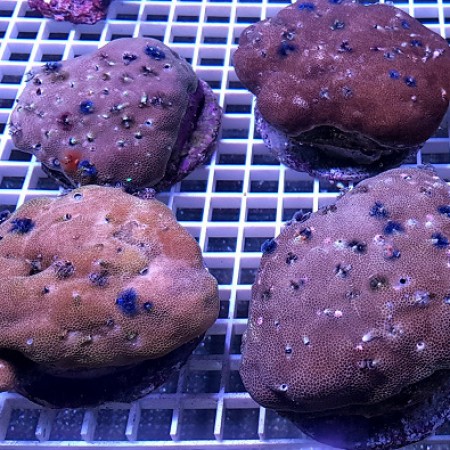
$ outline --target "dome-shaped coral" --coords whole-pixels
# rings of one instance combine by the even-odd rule
[[[151,187],[159,190],[169,187],[185,177],[200,164],[204,163],[214,150],[220,125],[221,110],[210,87],[203,81],[198,79],[189,64],[176,53],[159,41],[147,38],[125,38],[113,41],[93,53],[62,62],[49,63],[28,76],[28,84],[20,97],[11,117],[10,132],[16,146],[20,149],[34,154],[45,171],[69,188],[90,184],[124,186],[130,191]]]
[[[264,245],[261,266],[253,289],[249,323],[243,342],[243,359],[240,371],[245,386],[257,402],[290,418],[305,432],[321,442],[348,449],[392,449],[423,439],[445,420],[450,410],[450,344],[448,331],[450,318],[450,188],[433,171],[422,169],[395,169],[362,182],[330,206],[291,222],[278,237]]]
[[[141,199],[114,188],[86,186],[59,198],[39,198],[26,203],[0,225],[0,270],[2,274],[0,329],[0,389],[13,388],[40,403],[64,406],[94,404],[110,400],[129,401],[151,391],[185,360],[218,315],[217,281],[205,269],[200,250],[196,242],[177,222],[169,209],[155,199]]]
[[[300,0],[280,11],[275,17],[253,24],[242,32],[234,59],[236,72],[240,80],[256,97],[257,126],[266,144],[282,162],[294,169],[333,179],[358,180],[398,165],[408,156],[414,153],[437,129],[448,107],[450,86],[450,52],[446,41],[401,10],[385,4],[365,4],[352,0],[314,0],[310,3]]]

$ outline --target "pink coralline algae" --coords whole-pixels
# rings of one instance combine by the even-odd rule
[[[184,363],[218,316],[219,302],[216,280],[206,270],[198,244],[176,221],[170,210],[154,198],[141,199],[116,188],[91,185],[76,189],[62,197],[32,199],[11,215],[2,214],[0,228],[0,268],[2,275],[0,298],[0,391],[13,390],[40,404],[61,407],[74,407],[100,404],[109,401],[129,402],[144,396],[160,385]]]
[[[351,0],[314,0],[310,2],[298,1],[282,10],[273,17],[252,25],[242,32],[234,59],[236,73],[240,80],[256,97],[256,126],[266,144],[281,162],[296,170],[335,180],[359,180],[399,165],[406,158],[415,154],[417,150],[437,129],[448,107],[450,52],[446,41],[401,10],[385,4],[366,4]]]
[[[262,260],[252,293],[249,323],[243,338],[241,375],[246,388],[257,402],[292,420],[304,433],[321,442],[340,448],[356,450],[383,450],[394,449],[426,438],[450,416],[450,340],[449,336],[450,302],[450,187],[429,168],[416,169],[395,169],[361,182],[331,205],[309,215],[297,214],[277,237],[264,243]]]
[[[108,7],[110,3],[110,0],[28,0],[28,4],[31,9],[36,9],[45,17],[54,19],[58,21],[68,21],[77,24],[94,24],[106,17]]]
[[[68,61],[48,63],[37,71],[28,74],[28,83],[11,117],[10,130],[15,145],[20,149],[34,154],[41,163],[44,171],[69,188],[90,184],[125,187],[130,192],[147,188],[166,189],[184,178],[199,165],[205,163],[215,148],[221,122],[221,110],[211,89],[206,82],[199,80],[188,63],[176,53],[159,41],[145,38],[126,38],[113,41],[92,54],[81,56]]]

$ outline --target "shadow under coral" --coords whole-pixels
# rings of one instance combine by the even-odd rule
[[[106,402],[130,402],[138,399],[151,392],[166,381],[170,376],[184,365],[192,352],[202,340],[204,335],[202,335],[185,344],[159,359],[148,360],[128,366],[107,368],[98,370],[68,371],[60,371],[52,373],[51,369],[45,368],[23,356],[21,353],[8,350],[0,350],[0,357],[14,365],[16,370],[17,378],[15,390],[34,402],[47,407],[66,408],[90,407],[99,405]]]
[[[317,441],[336,447],[351,450],[387,450],[397,448],[422,440],[429,436],[450,417],[450,371],[441,369],[428,378],[405,388],[397,395],[385,401],[375,405],[363,406],[354,405],[342,411],[327,411],[315,417],[290,411],[277,411],[280,415],[290,420],[306,434]]]

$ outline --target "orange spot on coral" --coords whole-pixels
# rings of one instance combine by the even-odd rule
[[[75,151],[70,151],[66,152],[61,160],[61,165],[62,165],[65,172],[74,172],[78,169],[78,165],[81,159],[81,152]]]

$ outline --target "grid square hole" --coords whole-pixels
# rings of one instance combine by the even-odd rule
[[[227,409],[225,414],[224,433],[224,439],[258,439],[257,429],[259,416],[259,410],[255,409]]]
[[[169,409],[143,409],[141,412],[141,420],[139,421],[137,439],[141,441],[157,441],[171,440],[170,435],[170,429],[173,411]]]
[[[191,409],[189,410],[183,410],[181,415],[180,432],[180,438],[184,440],[214,440],[214,426],[216,413],[214,409]]]
[[[212,211],[211,217],[211,221],[214,221],[218,222],[222,221],[231,222],[239,221],[240,212],[240,208],[213,208]]]
[[[249,208],[247,214],[247,221],[249,222],[256,221],[254,222],[269,221],[275,221],[276,217],[276,209],[268,208]]]
[[[176,216],[177,220],[182,221],[202,221],[203,217],[203,209],[201,208],[195,208],[181,207],[176,209]]]
[[[208,240],[206,250],[208,252],[235,252],[237,244],[237,238],[231,237],[209,237]]]
[[[217,180],[216,183],[215,188],[215,192],[242,192],[243,188],[243,181],[241,180]]]
[[[262,245],[266,240],[272,238],[269,236],[267,237],[246,237],[244,240],[244,252],[261,252],[261,247]]]
[[[194,351],[193,354],[198,355],[212,355],[223,354],[224,352],[225,339],[225,335],[207,335]]]
[[[128,417],[129,410],[103,408],[99,410],[97,418],[97,427],[96,425],[94,440],[99,441],[121,441],[125,440],[125,429]]]
[[[188,372],[185,378],[185,384],[183,392],[193,394],[218,392],[220,387],[221,375],[221,371],[217,370],[198,371],[194,370]]]
[[[40,413],[39,409],[14,409],[11,413],[11,417],[9,421],[9,425],[6,434],[6,440],[17,440],[21,441],[25,440],[30,441],[36,441],[35,431],[38,421]],[[4,209],[0,205],[0,212]]]
[[[246,155],[244,154],[221,154],[220,153],[218,162],[219,164],[228,165],[241,165],[245,164]]]
[[[230,374],[228,384],[226,391],[229,392],[246,392],[246,390],[239,373],[236,369],[236,371],[230,371]]]
[[[229,285],[232,283],[233,269],[231,268],[209,268],[209,272],[216,278],[219,285]]]
[[[50,441],[56,441],[79,440],[84,414],[84,410],[78,409],[75,410],[71,409],[63,409],[57,411],[55,419],[52,425],[51,432],[49,438]]]
[[[1,179],[0,185],[0,189],[21,189],[23,185],[25,178],[26,177],[10,176],[3,176]]]

